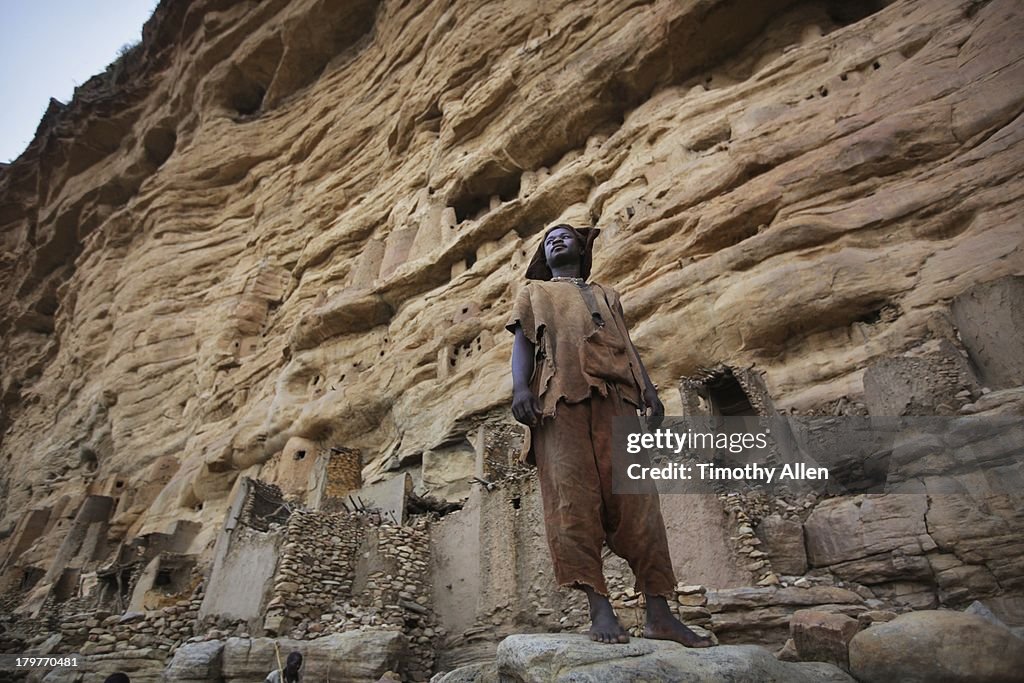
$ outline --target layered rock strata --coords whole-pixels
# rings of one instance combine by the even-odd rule
[[[361,515],[367,504],[394,514],[370,525],[370,538],[404,522],[407,489],[469,502],[434,531],[409,532],[421,543],[387,561],[425,563],[435,572],[397,587],[414,598],[433,590],[421,623],[407,627],[418,675],[425,676],[442,627],[461,643],[484,631],[490,645],[510,628],[549,620],[574,628],[583,609],[536,572],[543,557],[531,478],[510,461],[517,435],[508,414],[510,337],[502,328],[538,234],[556,220],[602,227],[594,276],[621,291],[634,338],[671,413],[685,413],[734,383],[753,413],[998,415],[1024,413],[1019,355],[1024,124],[1023,12],[1013,0],[845,1],[813,0],[477,4],[359,0],[340,7],[317,0],[234,5],[165,1],[146,25],[142,44],[82,87],[68,106],[53,102],[27,152],[0,172],[0,568],[6,616],[20,615],[12,648],[42,643],[50,621],[103,647],[87,610],[138,611],[150,622],[167,606],[189,615],[189,624],[151,626],[168,653],[206,625],[195,616],[193,573],[211,581],[221,537],[234,532],[264,578],[277,577],[285,526],[270,510],[238,511],[246,479],[272,484],[292,508]],[[791,611],[819,603],[765,604],[767,622],[749,626],[716,607],[715,597],[755,582],[772,596],[804,584],[854,592],[870,607],[919,608],[989,597],[1013,613],[1024,579],[1020,487],[1020,455],[994,454],[998,477],[927,472],[928,454],[919,450],[921,487],[911,495],[690,497],[665,504],[676,567],[712,589],[699,617],[716,629],[724,618],[773,645]],[[433,543],[464,542],[458,577],[481,594],[469,603],[445,594]],[[335,598],[299,586],[275,606],[296,611],[305,638]],[[617,602],[631,606],[628,568],[614,567]],[[378,546],[361,542],[336,559],[362,581],[353,558]],[[509,539],[518,550],[504,560],[489,538]]]

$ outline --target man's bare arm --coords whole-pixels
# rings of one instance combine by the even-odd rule
[[[512,410],[515,418],[518,422],[528,425],[534,425],[540,417],[542,412],[539,400],[530,389],[529,382],[534,370],[535,346],[526,336],[521,326],[516,326],[512,355],[513,399]]]
[[[644,384],[642,392],[642,398],[645,405],[650,411],[650,416],[663,416],[665,411],[664,406],[657,394],[657,390],[629,333],[628,325],[625,320],[625,316],[620,299],[616,293],[614,303],[615,311],[620,317],[627,340],[639,365]]]
[[[665,412],[664,406],[657,394],[657,390],[651,379],[640,355],[631,338],[627,339],[639,363],[642,376],[644,381],[643,396],[644,403],[650,410],[650,416],[663,416]]]

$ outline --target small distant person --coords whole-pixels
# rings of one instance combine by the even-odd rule
[[[546,531],[558,584],[583,590],[588,598],[591,619],[590,638],[601,643],[626,643],[629,639],[610,605],[602,563],[602,546],[607,544],[611,550],[627,560],[636,578],[636,589],[646,595],[647,604],[644,637],[675,641],[689,647],[708,647],[714,642],[693,632],[673,616],[668,600],[675,597],[675,581],[657,491],[623,496],[612,491],[612,420],[620,416],[637,418],[638,409],[655,417],[664,415],[664,407],[630,337],[617,291],[590,281],[593,242],[600,230],[560,224],[546,230],[526,273],[527,283],[521,290],[506,328],[515,335],[512,354],[513,398],[512,410],[516,420],[530,428],[531,440],[526,460],[537,464]]]
[[[125,673],[117,672],[110,675],[105,679],[104,683],[130,683],[130,679]]]
[[[266,678],[264,683],[298,683],[302,680],[300,671],[303,661],[301,653],[297,651],[293,651],[288,655],[285,666],[283,670],[283,677],[281,672],[277,670],[272,671]]]

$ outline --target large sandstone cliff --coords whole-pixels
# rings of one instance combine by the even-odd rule
[[[197,530],[184,551],[207,558],[241,475],[254,477],[291,442],[361,450],[364,483],[386,480],[396,471],[421,471],[458,450],[479,423],[508,416],[510,338],[502,327],[540,230],[558,220],[602,227],[594,276],[621,291],[638,346],[671,412],[680,411],[679,380],[717,367],[754,368],[776,410],[804,412],[865,404],[865,372],[872,364],[931,342],[957,339],[949,302],[976,285],[1023,272],[1024,16],[1014,0],[576,2],[364,1],[164,2],[146,25],[142,45],[82,87],[68,107],[53,102],[27,152],[0,173],[0,378],[0,528],[23,547],[3,549],[9,565],[45,571],[37,599],[60,577],[60,551],[86,495],[111,501],[95,560],[123,542],[191,522]],[[23,534],[30,509],[39,533]],[[467,482],[472,464],[447,478]]]

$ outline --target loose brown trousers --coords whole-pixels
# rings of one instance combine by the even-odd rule
[[[616,495],[612,491],[612,418],[619,416],[636,416],[636,407],[624,400],[616,387],[611,386],[607,398],[594,391],[590,399],[575,403],[559,403],[555,418],[546,418],[532,432],[543,501],[546,531],[558,584],[565,586],[589,586],[603,595],[608,595],[602,564],[602,547],[605,542],[613,552],[627,560],[636,578],[636,591],[673,598],[675,583],[665,529],[657,493]]]

